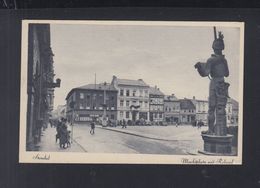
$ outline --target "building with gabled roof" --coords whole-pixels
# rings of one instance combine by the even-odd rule
[[[180,99],[180,122],[184,124],[190,124],[194,123],[194,122],[196,119],[196,108],[192,101],[192,100],[184,98],[185,99]]]
[[[149,103],[150,121],[152,122],[159,123],[164,121],[164,93],[160,91],[160,89],[156,86],[154,87],[150,87],[149,90]]]
[[[176,124],[180,123],[180,102],[178,98],[173,94],[171,95],[165,95],[164,98],[164,111],[165,121],[170,124]]]

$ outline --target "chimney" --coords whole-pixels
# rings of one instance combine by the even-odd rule
[[[157,89],[157,85],[155,85],[155,89]]]
[[[195,96],[193,96],[193,100],[195,100]]]

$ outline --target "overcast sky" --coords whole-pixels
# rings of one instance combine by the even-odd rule
[[[55,55],[54,60],[55,78],[61,78],[61,87],[55,89],[55,97],[54,102],[55,107],[66,103],[65,98],[69,91],[73,88],[87,84],[94,83],[95,74],[96,72],[97,83],[104,82],[111,82],[113,74],[119,78],[132,79],[137,79],[142,78],[145,82],[151,86],[157,85],[163,93],[167,95],[173,93],[179,98],[191,98],[195,95],[197,99],[207,99],[208,95],[209,79],[200,77],[193,65],[197,62],[205,62],[212,55],[213,27],[195,27],[173,26],[107,25],[79,25],[57,24],[51,24],[51,46]],[[234,27],[218,27],[217,30],[223,31],[225,44],[225,48],[224,53],[228,62],[230,72],[230,76],[226,79],[230,84],[229,92],[231,97],[238,100],[239,48],[239,29]]]

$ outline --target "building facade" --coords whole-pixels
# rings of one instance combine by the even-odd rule
[[[176,98],[174,94],[170,95],[164,96],[164,110],[165,120],[168,124],[169,123],[175,124],[180,123],[180,101]]]
[[[27,120],[26,149],[30,151],[31,150],[37,150],[37,145],[41,140],[41,135],[43,130],[47,127],[51,113],[53,109],[54,88],[60,86],[60,81],[58,78],[55,84],[54,81],[54,76],[53,57],[54,55],[51,48],[50,37],[50,24],[29,24],[28,50],[28,77],[27,94],[28,98],[27,109]]]
[[[111,120],[117,120],[117,90],[110,84],[103,83],[101,84],[90,84],[80,87],[72,89],[68,94],[66,98],[67,104],[67,117],[69,121],[84,122],[90,122],[94,118],[101,120],[104,117]]]
[[[238,106],[239,108],[239,103],[235,100],[231,98],[228,98],[227,107],[226,105],[227,120],[227,124],[230,125],[238,125],[238,115],[239,111]]]
[[[196,99],[194,96],[192,100],[192,101],[196,108],[196,120],[199,121],[201,120],[204,124],[205,125],[207,125],[208,121],[207,123],[208,119],[207,121],[208,113],[208,101],[206,100],[202,100]]]
[[[149,114],[149,85],[148,85],[141,79],[138,80],[120,79],[115,76],[114,75],[111,84],[115,87],[118,92],[117,97],[117,119],[120,120],[124,120],[128,121],[129,120],[134,122],[138,120],[149,120],[150,115]]]
[[[153,122],[163,122],[164,120],[164,95],[156,86],[154,87],[150,87],[149,90],[149,99],[150,99],[149,103],[150,121]]]
[[[194,123],[194,122],[196,119],[196,108],[192,101],[193,100],[187,99],[180,99],[180,123],[185,124],[190,124]]]

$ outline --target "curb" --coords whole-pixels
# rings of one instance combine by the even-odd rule
[[[163,141],[172,141],[176,142],[181,141],[192,141],[190,140],[185,140],[169,139],[158,138],[154,137],[146,136],[134,133],[122,131],[121,130],[117,130],[109,128],[98,126],[96,127],[98,128],[107,130],[121,133],[135,136],[148,139]]]
[[[74,144],[75,142],[84,152],[88,152],[85,148],[74,139],[72,139]]]

